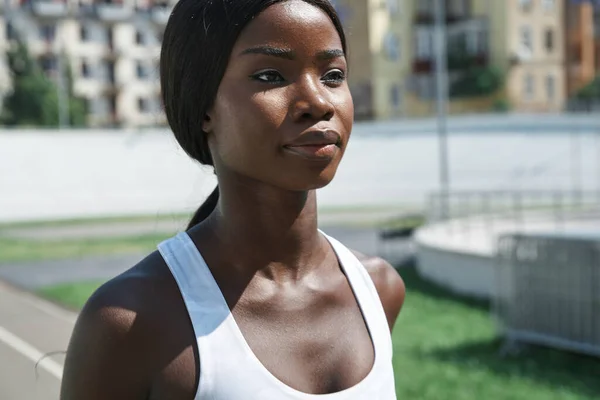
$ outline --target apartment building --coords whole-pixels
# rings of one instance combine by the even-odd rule
[[[412,25],[411,34],[412,49],[410,71],[406,77],[408,90],[408,113],[413,116],[431,115],[437,107],[435,102],[436,96],[435,53],[436,49],[435,0],[413,0],[408,2],[411,6],[410,11]],[[447,65],[448,69],[448,82],[451,86],[460,76],[460,64],[454,65],[452,61],[458,53],[467,58],[477,65],[484,66],[490,62],[490,51],[489,12],[486,1],[476,0],[446,0],[444,13],[445,17],[446,49],[449,56]],[[451,109],[454,104],[450,102]]]
[[[463,46],[471,60],[480,66],[493,65],[505,73],[506,87],[497,97],[505,96],[517,111],[553,111],[563,109],[567,94],[565,76],[565,9],[567,0],[445,0],[447,50],[451,57],[458,46]],[[372,117],[376,119],[405,116],[425,116],[435,113],[436,80],[435,75],[435,0],[337,0],[333,1],[341,15],[348,33],[351,66],[350,83],[357,106],[357,116]],[[480,99],[470,105],[489,110],[493,99]],[[449,63],[449,83],[454,82],[460,75],[458,68]],[[454,107],[459,101],[450,101],[450,110],[469,111],[468,106]]]
[[[515,109],[522,111],[557,111],[563,109],[566,99],[565,68],[565,14],[566,0],[506,0],[506,3],[490,1],[489,4],[492,35],[491,48],[492,63],[501,67],[506,71],[506,94]]]
[[[446,17],[447,47],[450,58],[459,44],[463,45],[468,55],[477,66],[497,66],[505,75],[506,81],[504,95],[515,109],[521,111],[553,111],[562,109],[566,96],[564,85],[564,0],[446,0]],[[430,105],[430,111],[434,110],[435,87],[434,38],[434,0],[415,0],[413,18],[414,45],[412,74],[409,78],[412,82],[413,114],[426,113],[423,102]],[[458,78],[460,72],[449,63],[449,84]],[[491,103],[481,100],[470,105],[489,107]],[[454,104],[461,101],[450,101],[450,110]]]
[[[49,77],[57,80],[59,71],[59,55],[64,54],[68,60],[72,74],[74,94],[87,100],[90,126],[146,126],[164,123],[164,117],[161,109],[158,64],[162,34],[168,18],[171,4],[163,2],[125,0],[118,2],[99,3],[88,0],[22,0],[10,3],[3,11],[5,18],[5,41],[0,35],[0,46],[6,46],[6,42],[18,36],[27,43],[32,56],[36,58]]]
[[[409,40],[410,20],[405,8],[406,0],[333,0],[332,2],[338,11],[347,33],[349,51],[348,60],[350,65],[349,84],[354,98],[356,119],[377,119],[398,117],[406,114],[404,99],[407,88],[405,86],[405,77],[408,71],[410,58],[406,50],[410,45]]]
[[[566,61],[566,90],[568,95],[572,95],[600,74],[600,1],[596,0],[569,0],[566,7],[565,18],[567,47],[565,55]]]

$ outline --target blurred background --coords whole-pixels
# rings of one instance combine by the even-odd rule
[[[407,285],[407,301],[393,334],[398,399],[480,399],[575,400],[600,398],[600,118],[600,0],[334,0],[348,34],[351,90],[355,101],[356,123],[350,144],[334,183],[319,191],[320,227],[354,249],[386,258],[398,268]],[[161,109],[158,63],[162,34],[174,3],[169,0],[1,0],[0,19],[0,400],[57,399],[66,347],[78,311],[97,286],[137,263],[161,241],[186,228],[187,219],[216,185],[212,172],[189,160],[171,136]]]

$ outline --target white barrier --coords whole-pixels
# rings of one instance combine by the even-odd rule
[[[19,131],[0,131],[0,221],[34,220],[86,216],[186,212],[196,208],[216,183],[210,171],[203,170],[186,156],[168,132],[163,130],[143,133],[98,130],[65,132],[23,130]],[[319,192],[319,205],[324,208],[347,206],[371,206],[386,207],[402,205],[423,208],[426,194],[438,188],[438,144],[434,124],[416,126],[411,123],[396,122],[381,125],[357,124],[344,159],[333,183]],[[476,132],[477,126],[464,122],[460,131],[454,131],[449,138],[452,189],[461,190],[507,189],[525,187],[532,189],[553,189],[572,186],[571,132],[542,133],[533,126],[515,127],[508,131],[494,131]],[[596,138],[589,128],[578,138],[581,148],[579,163],[581,186],[595,187],[600,181],[596,175]],[[415,129],[415,134],[406,133],[406,129]]]

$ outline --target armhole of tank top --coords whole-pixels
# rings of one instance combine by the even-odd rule
[[[355,264],[355,274],[364,283],[366,291],[370,296],[374,310],[377,315],[374,322],[377,325],[373,328],[378,330],[378,334],[382,340],[385,339],[386,352],[390,359],[393,357],[393,344],[388,322],[384,307],[374,282],[371,276],[366,268],[363,264],[350,249],[336,239],[322,232],[330,242],[340,258],[340,262],[347,268],[352,268],[351,263]]]
[[[157,246],[158,250],[166,264],[178,288],[179,294],[185,308],[188,323],[191,328],[194,337],[193,346],[194,359],[195,359],[194,365],[196,372],[194,386],[194,400],[200,400],[200,391],[201,371],[202,369],[200,357],[200,352],[198,340],[198,334],[191,315],[190,304],[193,300],[187,296],[186,283],[181,280],[181,273],[178,272],[181,267],[180,261],[175,254],[175,250],[187,251],[181,237],[178,235],[162,242]]]

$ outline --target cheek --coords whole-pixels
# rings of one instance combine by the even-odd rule
[[[282,96],[273,91],[254,93],[249,93],[241,88],[233,88],[224,87],[217,96],[214,107],[214,126],[216,149],[221,159],[227,164],[232,166],[238,164],[251,162],[256,158],[264,158],[265,152],[269,151],[277,142],[276,132],[286,118],[287,110]]]
[[[352,97],[350,92],[351,91],[347,90],[340,94],[340,96],[336,98],[336,108],[340,122],[344,128],[346,134],[349,137],[353,126],[354,116],[354,106]]]

